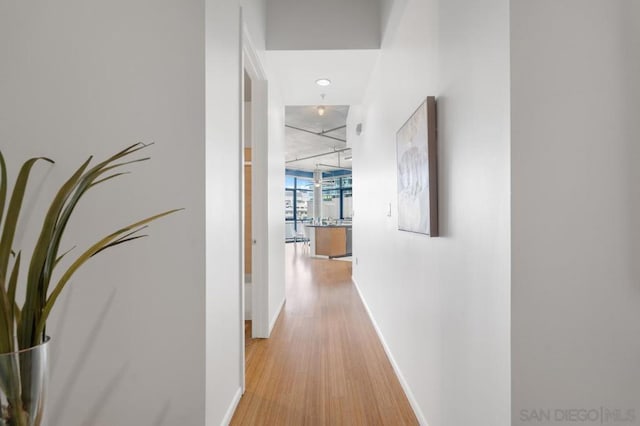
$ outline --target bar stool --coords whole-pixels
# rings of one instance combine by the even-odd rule
[[[307,236],[306,234],[304,225],[302,225],[302,228],[297,231],[295,237],[295,243],[302,242],[303,244],[303,248],[310,248],[310,240]]]

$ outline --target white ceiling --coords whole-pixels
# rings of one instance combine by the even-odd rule
[[[285,114],[286,131],[285,156],[287,168],[301,170],[312,171],[316,169],[327,170],[335,170],[339,167],[351,169],[351,162],[345,160],[345,156],[351,156],[351,151],[339,152],[307,159],[306,157],[338,151],[346,148],[346,122],[349,106],[326,106],[325,113],[322,117],[317,114],[317,106],[311,106],[287,106]]]
[[[266,61],[270,76],[279,87],[285,105],[312,105],[321,103],[321,94],[326,94],[324,103],[328,105],[352,105],[361,103],[372,71],[379,56],[379,50],[367,49],[363,50],[306,50],[266,51]],[[329,78],[333,83],[327,87],[320,87],[314,83],[318,78]]]
[[[349,106],[325,106],[325,113],[321,116],[318,112],[318,106],[312,105],[310,106],[287,106],[285,110],[285,118],[286,125],[301,128],[340,139],[346,140],[346,130],[345,126],[349,109]]]
[[[286,107],[285,124],[300,129],[286,128],[286,160],[289,161],[318,154],[346,148],[346,128],[328,132],[327,131],[346,124],[349,106],[362,103],[371,73],[379,56],[379,50],[333,50],[275,51],[271,50],[266,52],[266,60],[270,78],[280,90]],[[294,169],[312,171],[317,168],[324,170],[336,170],[336,167],[351,168],[351,162],[345,160],[345,156],[350,156],[351,152],[347,151],[301,161],[289,162],[285,166]],[[315,83],[318,78],[328,78],[333,83],[327,87],[320,87]],[[322,117],[318,116],[317,105],[324,105],[327,113]],[[298,129],[310,130],[309,133]],[[325,94],[324,100],[320,94]]]
[[[310,0],[269,0],[266,10],[267,18],[266,45],[268,50],[303,49],[359,49],[364,48],[379,49],[381,41],[381,15],[382,3],[389,0],[324,0],[320,1]]]

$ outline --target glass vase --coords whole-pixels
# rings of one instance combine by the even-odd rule
[[[48,337],[43,344],[13,353],[0,354],[0,426],[43,426],[48,376]]]

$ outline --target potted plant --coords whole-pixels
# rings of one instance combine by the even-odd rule
[[[21,168],[9,197],[5,159],[0,151],[0,426],[37,426],[42,422],[47,380],[47,348],[49,339],[46,333],[47,320],[58,298],[74,273],[92,257],[108,249],[147,236],[140,233],[148,223],[177,211],[171,210],[143,219],[117,230],[101,239],[81,253],[66,269],[60,270],[62,258],[70,253],[60,251],[61,240],[75,208],[85,193],[94,187],[123,175],[122,167],[150,159],[146,158],[129,159],[131,155],[144,149],[150,145],[139,143],[128,147],[90,168],[92,157],[85,161],[60,188],[53,199],[46,213],[41,230],[30,259],[25,259],[22,252],[13,250],[14,239],[31,169],[37,163],[42,161],[52,163],[50,159],[41,157],[28,160]],[[26,276],[20,276],[20,265],[29,262]],[[16,294],[24,294],[24,300],[20,303]],[[24,285],[24,292],[16,291],[20,285]]]

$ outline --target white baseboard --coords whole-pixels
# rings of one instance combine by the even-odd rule
[[[221,426],[227,426],[229,425],[237,407],[242,396],[242,389],[238,388],[230,405],[221,423]]]
[[[368,315],[372,323],[380,341],[400,383],[419,422],[422,426],[428,426],[428,424],[421,409],[418,404],[412,391],[404,377],[385,339],[380,330],[364,297],[356,281],[352,275],[352,280],[357,291]]]
[[[269,325],[269,335],[271,335],[271,333],[280,314],[286,302],[286,296],[282,301],[277,311],[273,317],[272,318]]]

